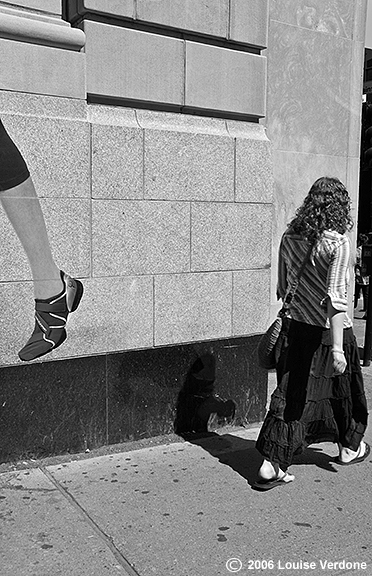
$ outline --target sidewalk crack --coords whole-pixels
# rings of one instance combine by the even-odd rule
[[[134,567],[125,557],[116,546],[112,537],[104,532],[83,507],[79,503],[69,491],[58,482],[47,468],[40,466],[39,468],[41,471],[75,510],[80,514],[110,550],[124,570],[129,576],[141,576]]]

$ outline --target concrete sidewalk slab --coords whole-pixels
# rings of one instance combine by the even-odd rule
[[[127,574],[114,555],[92,528],[39,468],[15,472],[0,474],[0,533],[1,537],[0,554],[0,576],[55,576],[67,574],[85,576],[123,575]]]
[[[338,450],[331,444],[321,444],[308,449],[290,469],[297,476],[294,483],[263,494],[251,489],[260,459],[253,445],[259,429],[244,431],[236,430],[231,434],[213,435],[194,444],[183,442],[57,466],[47,467],[50,473],[112,540],[113,544],[141,576],[172,574],[179,576],[222,576],[228,574],[226,563],[231,558],[239,558],[246,573],[252,574],[250,566],[263,566],[270,560],[280,573],[280,565],[298,561],[315,563],[320,572],[320,561],[366,563],[372,574],[372,553],[370,549],[371,457],[365,463],[348,467],[341,467],[331,463]],[[284,568],[286,576],[299,575],[299,569]],[[332,570],[332,574],[340,574],[346,571]]]
[[[343,468],[331,462],[338,449],[332,444],[319,444],[308,449],[290,468],[297,478],[293,484],[264,493],[252,490],[260,458],[253,445],[259,429],[243,430],[239,428],[192,442],[180,442],[23,471],[0,474],[0,490],[3,526],[0,571],[1,576],[32,576],[121,574],[147,576],[173,574],[181,576],[226,576],[229,572],[225,564],[233,558],[242,565],[241,574],[285,574],[291,576],[310,573],[293,567],[295,562],[315,562],[316,574],[327,573],[320,567],[320,561],[366,562],[368,571],[331,569],[332,575],[372,573],[372,554],[370,546],[371,463],[371,456],[364,463]],[[235,569],[241,565],[232,563],[230,569]]]

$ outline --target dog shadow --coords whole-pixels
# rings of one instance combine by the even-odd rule
[[[235,414],[235,402],[230,399],[225,400],[215,393],[216,361],[213,354],[208,353],[197,357],[192,364],[188,371],[182,387],[179,392],[176,405],[176,416],[174,422],[174,429],[175,433],[181,436],[193,434],[208,434],[208,425],[211,417],[216,416],[220,422],[232,422]]]

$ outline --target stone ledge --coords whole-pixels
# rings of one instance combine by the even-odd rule
[[[133,128],[141,128],[137,120],[136,111],[133,109],[121,107],[99,105],[95,104],[88,104],[87,109],[87,120],[92,124],[110,126],[121,126]]]
[[[60,18],[62,11],[61,0],[1,0],[1,11],[6,9],[4,5],[8,5],[13,6],[17,5],[17,10],[21,8],[35,15],[43,13],[50,15],[55,15]]]
[[[235,120],[229,120],[205,116],[193,115],[176,112],[163,112],[147,109],[139,109],[105,105],[87,104],[87,119],[89,123],[111,126],[120,126],[170,132],[211,135],[220,136],[258,141],[269,142],[265,126],[259,123]]]
[[[175,113],[171,113],[142,110],[137,110],[136,115],[139,125],[144,129],[149,129],[160,130],[170,132],[181,132],[197,134],[204,134],[224,136],[228,136],[225,120],[215,118]]]
[[[86,121],[87,117],[87,108],[85,100],[55,96],[47,96],[42,94],[38,94],[17,92],[10,90],[0,90],[0,113],[3,118],[4,114],[16,116],[30,117],[67,119],[81,121]]]
[[[0,22],[0,38],[47,46],[69,50],[80,51],[85,43],[85,35],[83,31],[77,28],[73,28],[65,22],[56,18],[36,15],[21,11],[4,8],[0,10],[1,15]]]
[[[85,100],[86,96],[84,71],[85,67],[85,54],[71,50],[61,50],[55,47],[29,43],[22,41],[17,42],[9,39],[0,38],[0,64],[2,71],[0,82],[0,90],[25,93]]]
[[[259,124],[250,122],[230,120],[226,120],[226,124],[228,132],[231,137],[237,138],[241,138],[258,141],[264,141],[269,142],[269,139],[267,135],[265,126],[263,124]]]

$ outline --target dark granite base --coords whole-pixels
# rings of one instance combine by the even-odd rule
[[[165,434],[173,432],[175,420],[185,423],[185,412],[193,405],[188,402],[189,393],[199,406],[204,403],[203,418],[215,401],[210,393],[214,392],[223,399],[232,399],[236,405],[234,421],[243,425],[261,421],[265,411],[267,388],[267,373],[258,368],[255,357],[258,336],[125,352],[97,356],[0,368],[0,462],[83,451],[101,446]],[[199,357],[210,359],[214,374],[210,370],[205,379],[202,371],[194,377],[191,373],[204,368]],[[224,405],[219,399],[216,406]]]

